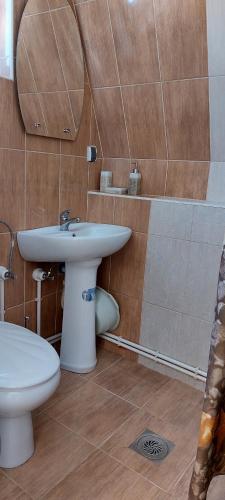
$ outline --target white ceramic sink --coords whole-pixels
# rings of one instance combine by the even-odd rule
[[[112,254],[122,248],[129,239],[131,235],[131,229],[121,226],[103,224],[85,223],[76,223],[70,225],[69,231],[60,231],[60,226],[53,226],[37,229],[18,232],[17,236],[20,253],[25,260],[44,262],[62,262],[83,261],[92,259],[105,257]]]
[[[54,226],[18,232],[17,238],[20,252],[23,258],[29,261],[42,262],[65,262],[65,289],[63,319],[62,339],[60,356],[62,368],[79,373],[89,372],[95,368],[96,360],[95,315],[95,297],[97,269],[101,262],[102,258],[110,255],[121,249],[128,241],[132,233],[131,229],[122,226],[88,223],[71,223],[68,231],[60,231],[60,226]]]

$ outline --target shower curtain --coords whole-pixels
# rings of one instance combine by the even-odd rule
[[[217,302],[215,312],[215,319],[212,331],[208,370],[203,408],[201,420],[198,446],[196,459],[189,491],[189,500],[205,500],[207,497],[207,492],[210,482],[214,476],[225,474],[225,241],[224,241],[220,267],[217,294]]]

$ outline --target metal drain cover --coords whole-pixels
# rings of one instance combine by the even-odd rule
[[[158,435],[147,429],[129,446],[129,447],[141,455],[150,460],[157,461],[161,461],[165,459],[175,445],[173,443]]]

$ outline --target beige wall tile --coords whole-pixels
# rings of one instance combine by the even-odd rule
[[[184,162],[176,161],[178,162],[168,161],[168,173],[166,187],[166,196],[178,197],[181,198],[206,199],[207,185],[208,181],[209,169],[209,162]]]
[[[196,79],[194,80],[189,80],[165,83],[163,87],[164,91],[166,122],[168,142],[168,147],[169,159],[186,160],[210,160],[209,130],[209,104],[208,79]]]
[[[114,220],[114,197],[108,196],[88,195],[88,221],[91,222],[101,223],[108,224],[113,224]]]
[[[204,0],[169,0],[155,0],[156,23],[159,46],[160,61],[163,80],[177,80],[185,78],[208,76],[207,32],[206,19],[206,5]]]
[[[113,157],[127,157],[129,153],[126,129],[123,108],[120,89],[118,87],[114,88],[95,89],[93,93],[97,119],[101,140],[102,147],[104,156]]]
[[[116,62],[112,36],[108,9],[106,0],[96,0],[92,2],[83,3],[77,6],[78,19],[81,27],[82,36],[84,44],[88,67],[91,79],[91,83],[93,87],[99,87],[116,85],[119,83],[118,80]]]
[[[166,151],[165,134],[163,118],[162,97],[160,84],[152,84],[148,85],[139,85],[123,87],[122,92],[124,101],[125,113],[127,124],[130,147],[132,156],[138,158],[147,158],[162,159],[166,158]]]
[[[59,157],[54,155],[28,152],[27,155],[27,170],[26,193],[26,227],[28,228],[52,225],[57,224],[58,220],[59,206]]]
[[[153,0],[140,0],[137,2],[127,2],[127,0],[110,0],[109,4],[116,49],[119,70],[120,80],[122,84],[140,83],[145,83],[159,81],[159,70],[155,28],[153,4]]]

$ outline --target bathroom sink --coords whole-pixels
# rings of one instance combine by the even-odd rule
[[[61,367],[66,370],[81,373],[86,373],[94,369],[96,364],[95,307],[97,270],[103,258],[120,250],[128,241],[132,232],[130,228],[121,226],[78,222],[80,223],[70,223],[69,231],[60,231],[60,226],[54,226],[18,232],[18,243],[20,252],[23,258],[29,261],[42,262],[65,262],[65,287],[62,334],[60,357]]]
[[[122,226],[102,224],[86,223],[77,223],[71,224],[69,231],[60,231],[60,226],[53,226],[18,232],[17,236],[20,253],[25,260],[44,262],[58,262],[62,261],[65,262],[84,261],[92,259],[105,257],[114,253],[121,249],[129,239],[131,235],[131,229]]]

